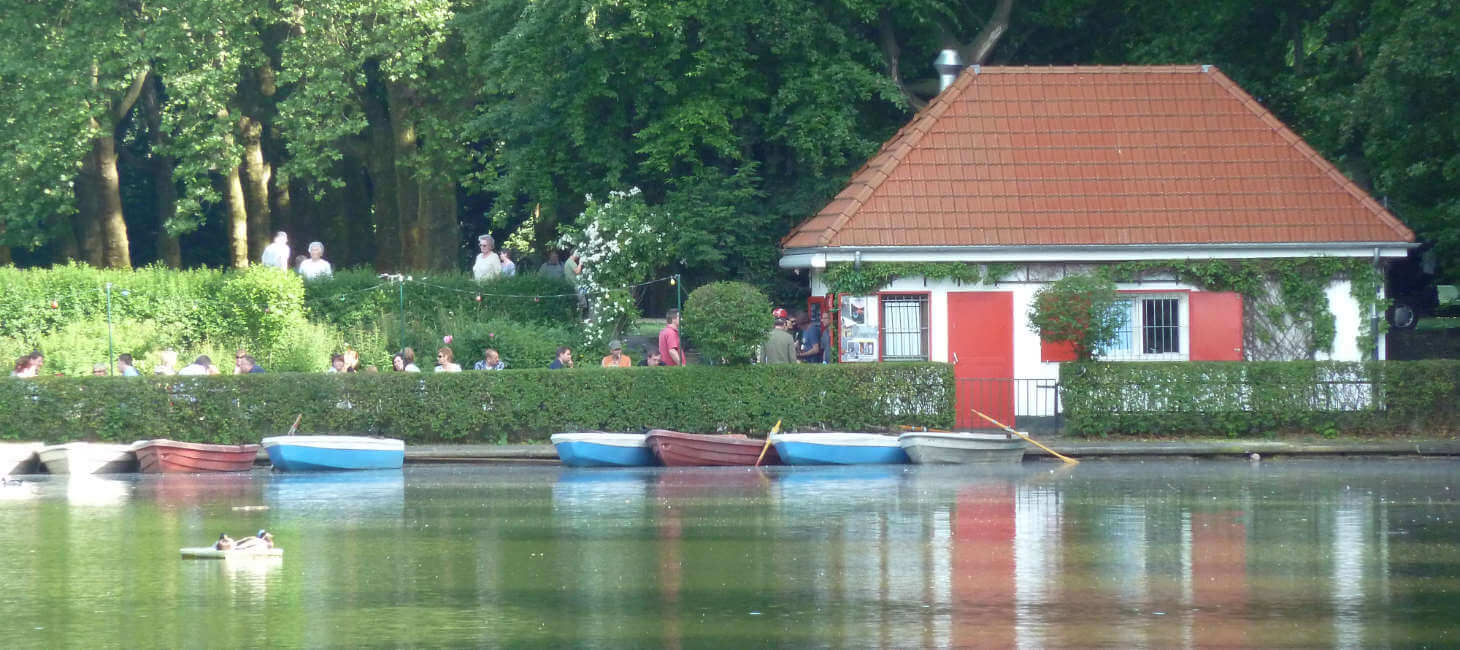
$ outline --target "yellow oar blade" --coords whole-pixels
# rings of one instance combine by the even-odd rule
[[[781,420],[779,419],[767,435],[765,443],[754,465],[755,467],[759,466],[771,446],[770,436],[779,432],[781,425]]]

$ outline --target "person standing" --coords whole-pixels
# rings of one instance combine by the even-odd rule
[[[685,366],[685,358],[682,350],[679,330],[681,317],[678,309],[670,309],[666,316],[666,325],[659,333],[658,337],[659,351],[664,366]]]
[[[297,270],[306,281],[321,277],[330,277],[332,273],[332,265],[327,261],[323,259],[324,248],[321,242],[315,241],[308,245],[309,258],[305,259],[297,265]]]
[[[284,231],[276,232],[273,242],[264,249],[261,255],[261,265],[272,267],[287,271],[290,258],[290,248],[288,244],[288,236]]]
[[[559,252],[551,249],[548,253],[547,261],[539,267],[538,272],[541,276],[560,279],[564,279],[564,267],[560,260]]]
[[[497,278],[502,272],[500,257],[494,251],[494,238],[489,234],[485,234],[478,237],[478,253],[475,259],[472,271],[475,280],[482,281]]]
[[[804,363],[823,363],[824,349],[822,342],[823,337],[821,333],[823,325],[816,320],[808,320],[801,334],[797,355],[798,360]]]
[[[632,367],[632,361],[630,357],[622,352],[622,343],[618,340],[611,340],[608,345],[610,354],[602,358],[601,363],[602,367],[616,368],[621,367]]]
[[[512,277],[516,275],[517,268],[515,262],[511,259],[512,255],[510,249],[504,248],[499,255],[501,262],[501,275],[504,277]]]
[[[787,364],[796,363],[796,343],[788,331],[789,325],[789,320],[785,318],[776,318],[773,328],[769,333],[766,341],[763,345],[761,357],[762,363],[771,364]]]
[[[549,365],[548,369],[557,369],[572,368],[573,364],[571,352],[570,348],[566,346],[562,346],[557,349],[556,359]]]

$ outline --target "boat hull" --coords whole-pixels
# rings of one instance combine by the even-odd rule
[[[183,558],[202,559],[234,559],[257,558],[274,558],[283,556],[283,548],[273,548],[220,550],[210,546],[208,547],[187,547],[179,549]]]
[[[1025,451],[1024,440],[1007,434],[948,433],[917,432],[906,433],[899,437],[899,442],[915,464],[1008,464],[1021,462]]]
[[[159,439],[136,443],[133,448],[137,456],[140,471],[144,473],[188,473],[249,471],[256,460],[260,446],[256,444],[229,445],[190,443]]]
[[[131,473],[137,470],[136,457],[129,445],[104,443],[75,442],[44,447],[36,453],[41,463],[49,473],[59,474]]]
[[[767,449],[764,441],[733,435],[711,435],[691,434],[662,430],[653,430],[647,435],[648,442],[656,457],[666,466],[754,466],[764,450],[765,454],[760,465],[777,465],[782,463],[773,446]]]
[[[404,444],[402,440],[353,436],[277,436],[263,439],[262,443],[274,467],[282,471],[321,471],[387,469],[399,469],[403,466]]]
[[[657,464],[656,458],[648,444],[646,434],[594,433],[555,434],[550,438],[562,463],[570,467],[620,467],[651,466]]]
[[[878,434],[819,433],[815,434],[786,434],[770,436],[783,463],[790,465],[849,465],[872,464],[907,464],[911,460],[895,438]]]
[[[39,469],[39,461],[36,453],[45,445],[38,443],[0,443],[0,476],[27,474],[36,473]]]

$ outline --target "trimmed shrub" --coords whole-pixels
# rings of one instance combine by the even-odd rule
[[[1456,431],[1460,417],[1460,362],[1450,361],[1390,362],[1203,362],[1062,364],[1059,392],[1068,431],[1082,435],[1219,435],[1236,437],[1288,432],[1309,432],[1323,435],[1420,432],[1437,435]]]
[[[486,320],[508,320],[523,323],[560,324],[577,320],[577,295],[574,288],[565,281],[529,273],[479,283],[466,274],[448,273],[412,279],[405,284],[404,298],[407,320],[442,311],[450,311],[460,315],[475,314]],[[400,311],[400,285],[390,282],[367,270],[342,270],[329,277],[311,281],[305,285],[305,304],[311,317],[345,329],[375,325],[385,316],[397,318]]]
[[[126,441],[159,437],[202,442],[247,442],[284,432],[297,414],[302,414],[302,432],[350,432],[395,436],[411,442],[514,442],[543,440],[551,433],[569,430],[637,431],[646,428],[667,428],[690,432],[765,432],[779,418],[786,430],[889,430],[900,424],[945,428],[953,423],[953,373],[950,365],[933,363],[716,367],[476,371],[448,374],[366,374],[278,373],[210,377],[74,378],[47,377],[31,380],[0,378],[0,439],[57,441],[76,439]]]
[[[773,324],[772,309],[768,297],[751,285],[739,282],[716,282],[698,288],[691,293],[686,301],[682,318],[685,338],[691,341],[703,359],[716,363],[722,362],[734,365],[750,363],[756,348],[764,342]]]

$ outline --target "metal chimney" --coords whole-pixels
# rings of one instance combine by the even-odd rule
[[[953,84],[957,77],[964,67],[958,53],[955,49],[943,49],[933,64],[938,73],[940,78],[939,92],[941,92]]]

